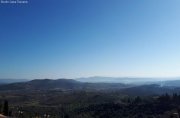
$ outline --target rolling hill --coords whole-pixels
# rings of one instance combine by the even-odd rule
[[[167,93],[178,93],[180,90],[180,86],[178,86],[180,82],[180,81],[168,81],[158,82],[155,84],[146,84],[138,85],[118,83],[101,83],[103,82],[95,83],[81,82],[76,80],[70,79],[59,79],[55,80],[47,79],[36,79],[34,80],[33,80],[25,82],[19,82],[15,83],[7,84],[0,85],[0,91],[20,91],[29,90],[27,91],[36,90],[60,90],[67,91],[71,90],[94,91],[100,91],[109,92],[114,91],[114,90],[126,95],[131,95],[135,96],[137,95],[141,96],[152,95],[157,95]],[[177,84],[172,84],[175,83]],[[171,86],[174,85],[176,86]]]
[[[59,79],[55,80],[47,79],[35,79],[37,80],[33,80],[26,82],[11,83],[11,84],[0,85],[0,89],[1,91],[4,90],[58,90],[56,89],[63,90],[81,90],[79,89],[86,90],[91,90],[89,89],[96,90],[94,89],[98,90],[115,89],[120,89],[129,87],[132,85],[128,85],[119,83],[87,83],[81,82],[71,79]]]

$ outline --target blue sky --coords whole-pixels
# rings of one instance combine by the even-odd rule
[[[94,76],[130,77],[176,77],[180,76],[180,4],[180,0],[37,0],[29,0],[29,4],[0,4],[0,78],[27,78],[31,79],[38,78],[63,78],[61,77],[72,78]]]

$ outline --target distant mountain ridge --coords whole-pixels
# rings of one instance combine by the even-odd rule
[[[180,77],[178,78],[179,77],[173,78],[154,78],[132,77],[109,77],[97,76],[94,76],[90,77],[85,77],[73,79],[70,80],[75,80],[80,82],[91,83],[115,83],[132,84],[142,85],[145,84],[159,84],[163,86],[165,85],[166,87],[166,85],[171,86],[171,85],[174,86],[180,86]],[[14,79],[4,78],[0,78],[0,84],[6,84],[20,82],[26,82],[31,80],[29,79]],[[43,79],[33,79],[36,80],[45,80]],[[62,79],[68,79],[66,78],[59,78]],[[57,80],[55,79],[48,79],[51,80]]]
[[[151,82],[153,83],[148,82],[144,84],[144,83],[137,85],[139,84],[130,84],[120,83],[120,81],[116,83],[115,82],[109,83],[112,81],[106,82],[96,82],[98,83],[92,82],[82,82],[72,79],[59,79],[55,80],[49,79],[36,79],[34,80],[19,82],[3,84],[0,85],[0,91],[11,91],[18,90],[16,91],[27,90],[71,90],[98,90],[109,91],[115,90],[122,93],[122,94],[135,95],[145,95],[160,94],[167,93],[180,92],[180,80],[175,80],[161,81]]]
[[[0,90],[38,90],[38,89],[40,90],[45,89],[43,90],[48,89],[54,89],[58,88],[65,89],[72,89],[79,86],[81,83],[77,81],[70,79],[72,80],[68,79],[60,79],[56,80],[46,79],[36,79],[34,80],[33,80],[25,82],[21,82],[8,84],[2,85],[0,86]]]
[[[45,90],[58,89],[65,90],[72,89],[70,90],[75,90],[93,89],[100,89],[98,90],[107,89],[119,89],[129,87],[130,85],[123,84],[117,83],[85,83],[81,82],[71,79],[59,79],[55,80],[47,79],[37,79],[33,80],[26,82],[11,83],[11,84],[0,85],[0,90]]]
[[[30,80],[26,79],[16,79],[4,78],[0,78],[0,84],[7,84],[19,82],[26,82]]]

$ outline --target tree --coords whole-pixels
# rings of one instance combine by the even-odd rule
[[[8,101],[6,100],[4,101],[3,114],[6,116],[8,116],[9,110]]]

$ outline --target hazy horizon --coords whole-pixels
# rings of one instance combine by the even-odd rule
[[[120,77],[104,76],[89,76],[85,77],[81,77],[69,78],[65,77],[53,78],[1,78],[0,76],[0,80],[3,79],[8,79],[12,80],[10,79],[14,80],[12,79],[17,80],[15,79],[20,80],[30,80],[43,79],[41,80],[46,79],[56,80],[59,79],[74,79],[72,80],[85,79],[83,80],[89,79],[87,80],[92,79],[92,80],[95,79],[102,79],[106,80],[111,81],[112,78],[114,80],[112,81],[117,80],[123,80],[123,82],[126,78],[128,80],[129,78],[132,82],[134,78],[134,82],[135,81],[138,79],[140,81],[161,81],[166,80],[164,81],[171,80],[169,81],[174,80],[180,80],[180,77],[137,77],[131,76],[127,77],[129,76]]]
[[[138,77],[147,78],[158,77],[165,78],[180,77],[180,53],[180,6],[180,1],[176,0],[172,1],[168,0],[152,0],[148,1],[144,0],[138,0],[134,1],[126,0],[75,0],[69,0],[41,1],[29,0],[28,4],[6,4],[0,3],[0,17],[1,15],[0,24],[0,78],[26,78],[30,79],[37,78],[71,78],[88,77],[96,75],[100,76],[117,77]]]

